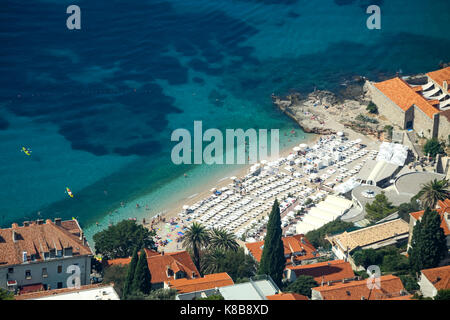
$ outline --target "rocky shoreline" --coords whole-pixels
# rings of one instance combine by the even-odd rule
[[[300,93],[292,93],[284,97],[272,95],[272,101],[281,111],[299,124],[302,128],[304,132],[324,135],[333,134],[345,128],[351,129],[359,133],[378,139],[382,138],[385,130],[384,127],[390,123],[381,116],[369,114],[366,109],[371,101],[371,95],[368,87],[369,83],[367,79],[360,77],[356,77],[337,94],[326,90],[316,90],[303,97]]]

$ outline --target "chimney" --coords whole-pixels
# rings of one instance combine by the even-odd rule
[[[30,225],[30,221],[24,221],[23,224],[24,227],[28,227]]]
[[[161,253],[161,256],[164,256],[164,249]]]
[[[61,218],[56,218],[55,217],[54,222],[56,226],[61,226]]]
[[[12,229],[17,229],[19,227],[17,223],[12,223]]]
[[[322,287],[324,284],[324,276],[322,276],[321,285]]]
[[[41,225],[45,222],[41,219],[37,219],[39,220],[36,220],[37,225]]]

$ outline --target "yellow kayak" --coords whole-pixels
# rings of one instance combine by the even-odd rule
[[[25,153],[26,155],[30,156],[32,151],[24,147],[23,146],[21,151]]]
[[[72,198],[73,198],[73,194],[71,190],[67,187],[66,186],[66,191],[68,195]]]

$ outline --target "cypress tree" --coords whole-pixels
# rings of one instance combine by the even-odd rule
[[[284,254],[284,246],[282,240],[281,218],[278,200],[275,199],[267,226],[267,232],[265,237],[264,246],[258,272],[258,274],[265,274],[270,276],[280,288],[282,284],[282,277],[286,262]]]
[[[143,248],[140,253],[133,280],[132,287],[132,292],[137,293],[149,294],[151,289],[151,276],[148,268],[147,257]]]
[[[135,247],[131,261],[128,267],[126,280],[124,284],[123,293],[123,298],[126,298],[131,293],[131,289],[133,281],[135,271],[138,260],[138,249],[136,248]]]
[[[421,220],[416,222],[413,230],[413,234],[411,242],[411,247],[408,252],[410,259],[411,270],[415,273],[419,273],[423,269],[433,268],[438,266],[441,260],[445,257],[447,250],[445,233],[441,226],[441,220],[440,216],[437,212],[427,208],[424,213]]]

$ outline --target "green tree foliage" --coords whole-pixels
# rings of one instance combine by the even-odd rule
[[[352,257],[355,264],[359,266],[363,266],[365,268],[369,267],[371,265],[379,265],[382,263],[383,259],[382,255],[374,249],[366,249],[364,250],[358,250],[353,253]]]
[[[376,114],[378,114],[378,108],[376,104],[371,101],[368,105],[366,109],[369,113]]]
[[[177,290],[173,289],[167,289],[162,288],[151,291],[150,294],[144,299],[147,300],[175,300],[175,297],[177,293]]]
[[[434,300],[450,300],[450,289],[440,289],[442,290],[438,290],[438,292],[436,296],[435,295]]]
[[[1,288],[0,289],[0,300],[14,300],[14,296],[13,293],[7,291]]]
[[[389,248],[389,247],[384,250],[380,250],[380,254],[381,254],[383,258],[382,263],[380,268],[382,272],[392,273],[396,272],[405,273],[409,273],[409,263],[408,258],[404,255],[400,254],[399,250],[394,247]]]
[[[150,293],[151,287],[151,276],[148,268],[147,257],[143,248],[140,252],[139,257],[134,276],[133,275],[132,292],[140,292],[146,295]]]
[[[410,202],[399,205],[398,210],[397,212],[400,218],[409,223],[410,219],[410,213],[415,212],[422,210],[421,206],[420,205],[417,201],[413,200],[410,201]]]
[[[226,250],[224,251],[231,250],[236,251],[239,247],[239,245],[236,240],[236,236],[232,233],[227,231],[224,229],[219,229],[213,228],[210,233],[210,247],[211,247],[215,249]]]
[[[278,200],[276,199],[274,202],[267,226],[267,231],[264,242],[264,246],[258,272],[258,274],[265,274],[270,276],[276,284],[280,287],[282,283],[282,277],[286,262],[284,254],[284,246],[282,240],[281,218]]]
[[[434,158],[438,154],[443,154],[444,152],[444,148],[443,144],[441,144],[437,138],[428,139],[423,148],[423,151],[425,155],[429,155]]]
[[[139,249],[135,248],[130,264],[129,263],[126,279],[123,286],[123,297],[127,298],[126,297],[131,294],[133,281],[136,268],[138,261],[138,250]]]
[[[366,268],[372,265],[379,265],[382,272],[393,273],[393,272],[400,273],[409,273],[409,265],[408,258],[400,253],[402,251],[394,246],[390,246],[380,249],[371,249],[359,250],[355,251],[352,255],[353,260],[356,265],[362,266]]]
[[[312,291],[311,289],[315,287],[320,286],[319,285],[314,279],[312,276],[300,275],[294,282],[290,284],[286,287],[285,291],[297,293],[308,297],[311,298]]]
[[[380,220],[395,212],[398,209],[391,204],[383,191],[381,193],[375,196],[375,200],[371,203],[367,203],[365,208],[367,213],[367,218],[373,222],[379,221]]]
[[[244,248],[240,248],[236,251],[230,250],[225,252],[221,250],[214,250],[207,253],[204,260],[204,273],[206,274],[226,272],[232,278],[235,283],[240,279],[251,277],[255,275],[257,268],[257,262],[250,256],[245,254]]]
[[[401,280],[403,284],[403,285],[408,292],[411,293],[420,289],[420,288],[417,282],[414,277],[412,277],[409,275],[400,275],[399,277]]]
[[[389,139],[392,139],[393,133],[393,126],[389,125],[386,125],[384,128],[384,129],[386,132]]]
[[[438,266],[439,262],[444,258],[447,252],[446,239],[444,231],[441,227],[441,220],[438,213],[427,208],[422,216],[421,220],[417,221],[414,227],[411,243],[411,247],[408,252],[410,259],[410,265],[413,272],[418,273],[423,269],[433,268]]]
[[[136,221],[128,220],[124,220],[114,225],[110,226],[106,229],[94,235],[93,238],[95,245],[96,253],[102,254],[107,259],[124,258],[129,257],[133,254],[134,248],[153,248],[154,244],[153,237],[155,233],[136,223]]]
[[[450,197],[450,191],[449,180],[444,179],[440,180],[434,179],[434,180],[422,185],[422,189],[419,192],[415,197],[421,201],[424,208],[429,208],[433,209],[436,205],[439,200],[444,200]]]
[[[104,269],[103,274],[103,283],[114,283],[114,289],[117,293],[121,299],[125,299],[123,289],[126,281],[127,275],[128,266],[126,265],[114,265]]]
[[[321,247],[327,249],[331,248],[331,244],[325,239],[325,235],[329,235],[341,233],[345,231],[348,231],[355,228],[353,224],[349,222],[345,222],[339,219],[330,222],[315,230],[308,232],[305,236],[311,244],[317,248]]]
[[[201,251],[208,246],[210,239],[210,235],[204,226],[198,223],[194,222],[187,230],[184,236],[183,245],[191,252],[193,257],[193,261],[200,273],[201,271]]]

